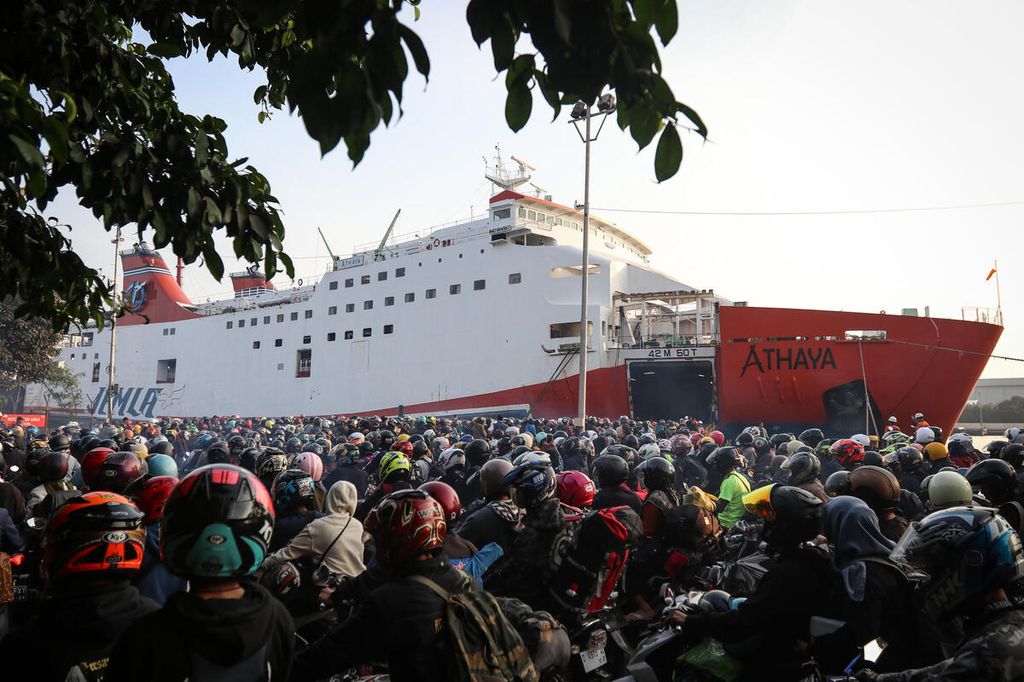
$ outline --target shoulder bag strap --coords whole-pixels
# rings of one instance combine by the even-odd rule
[[[321,554],[319,559],[316,564],[317,568],[321,565],[326,555],[330,550],[342,536],[347,529],[353,518],[351,514],[349,519],[341,530],[334,539]]]

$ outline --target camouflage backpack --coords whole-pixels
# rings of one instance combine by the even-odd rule
[[[457,591],[449,592],[428,578],[412,574],[408,579],[429,589],[446,601],[445,616],[446,628],[450,645],[448,668],[448,679],[460,682],[495,682],[507,680],[525,682],[537,682],[539,678],[528,652],[520,636],[503,614],[495,598],[487,592],[474,587],[470,578],[466,575]]]

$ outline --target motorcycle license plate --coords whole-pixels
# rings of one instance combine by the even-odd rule
[[[580,655],[584,671],[588,673],[606,664],[607,662],[607,656],[604,647],[580,651]]]
[[[28,600],[28,587],[25,585],[13,585],[13,602],[24,602]]]

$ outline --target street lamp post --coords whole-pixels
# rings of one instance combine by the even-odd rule
[[[579,101],[575,104],[571,113],[571,121],[585,146],[584,192],[581,285],[581,309],[579,335],[579,371],[578,422],[581,429],[585,426],[586,412],[587,356],[589,342],[588,324],[589,286],[589,197],[590,165],[591,156],[590,143],[596,141],[609,115],[614,112],[616,107],[614,95],[607,93],[598,100],[596,115],[586,102]],[[602,120],[596,132],[592,134],[592,119],[595,115],[600,116]],[[584,130],[580,130],[580,121],[584,121]]]

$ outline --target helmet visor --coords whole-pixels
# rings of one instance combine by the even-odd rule
[[[744,506],[747,511],[769,522],[774,522],[775,518],[775,513],[771,504],[771,491],[775,484],[771,484],[757,489],[743,496],[742,501]]]

